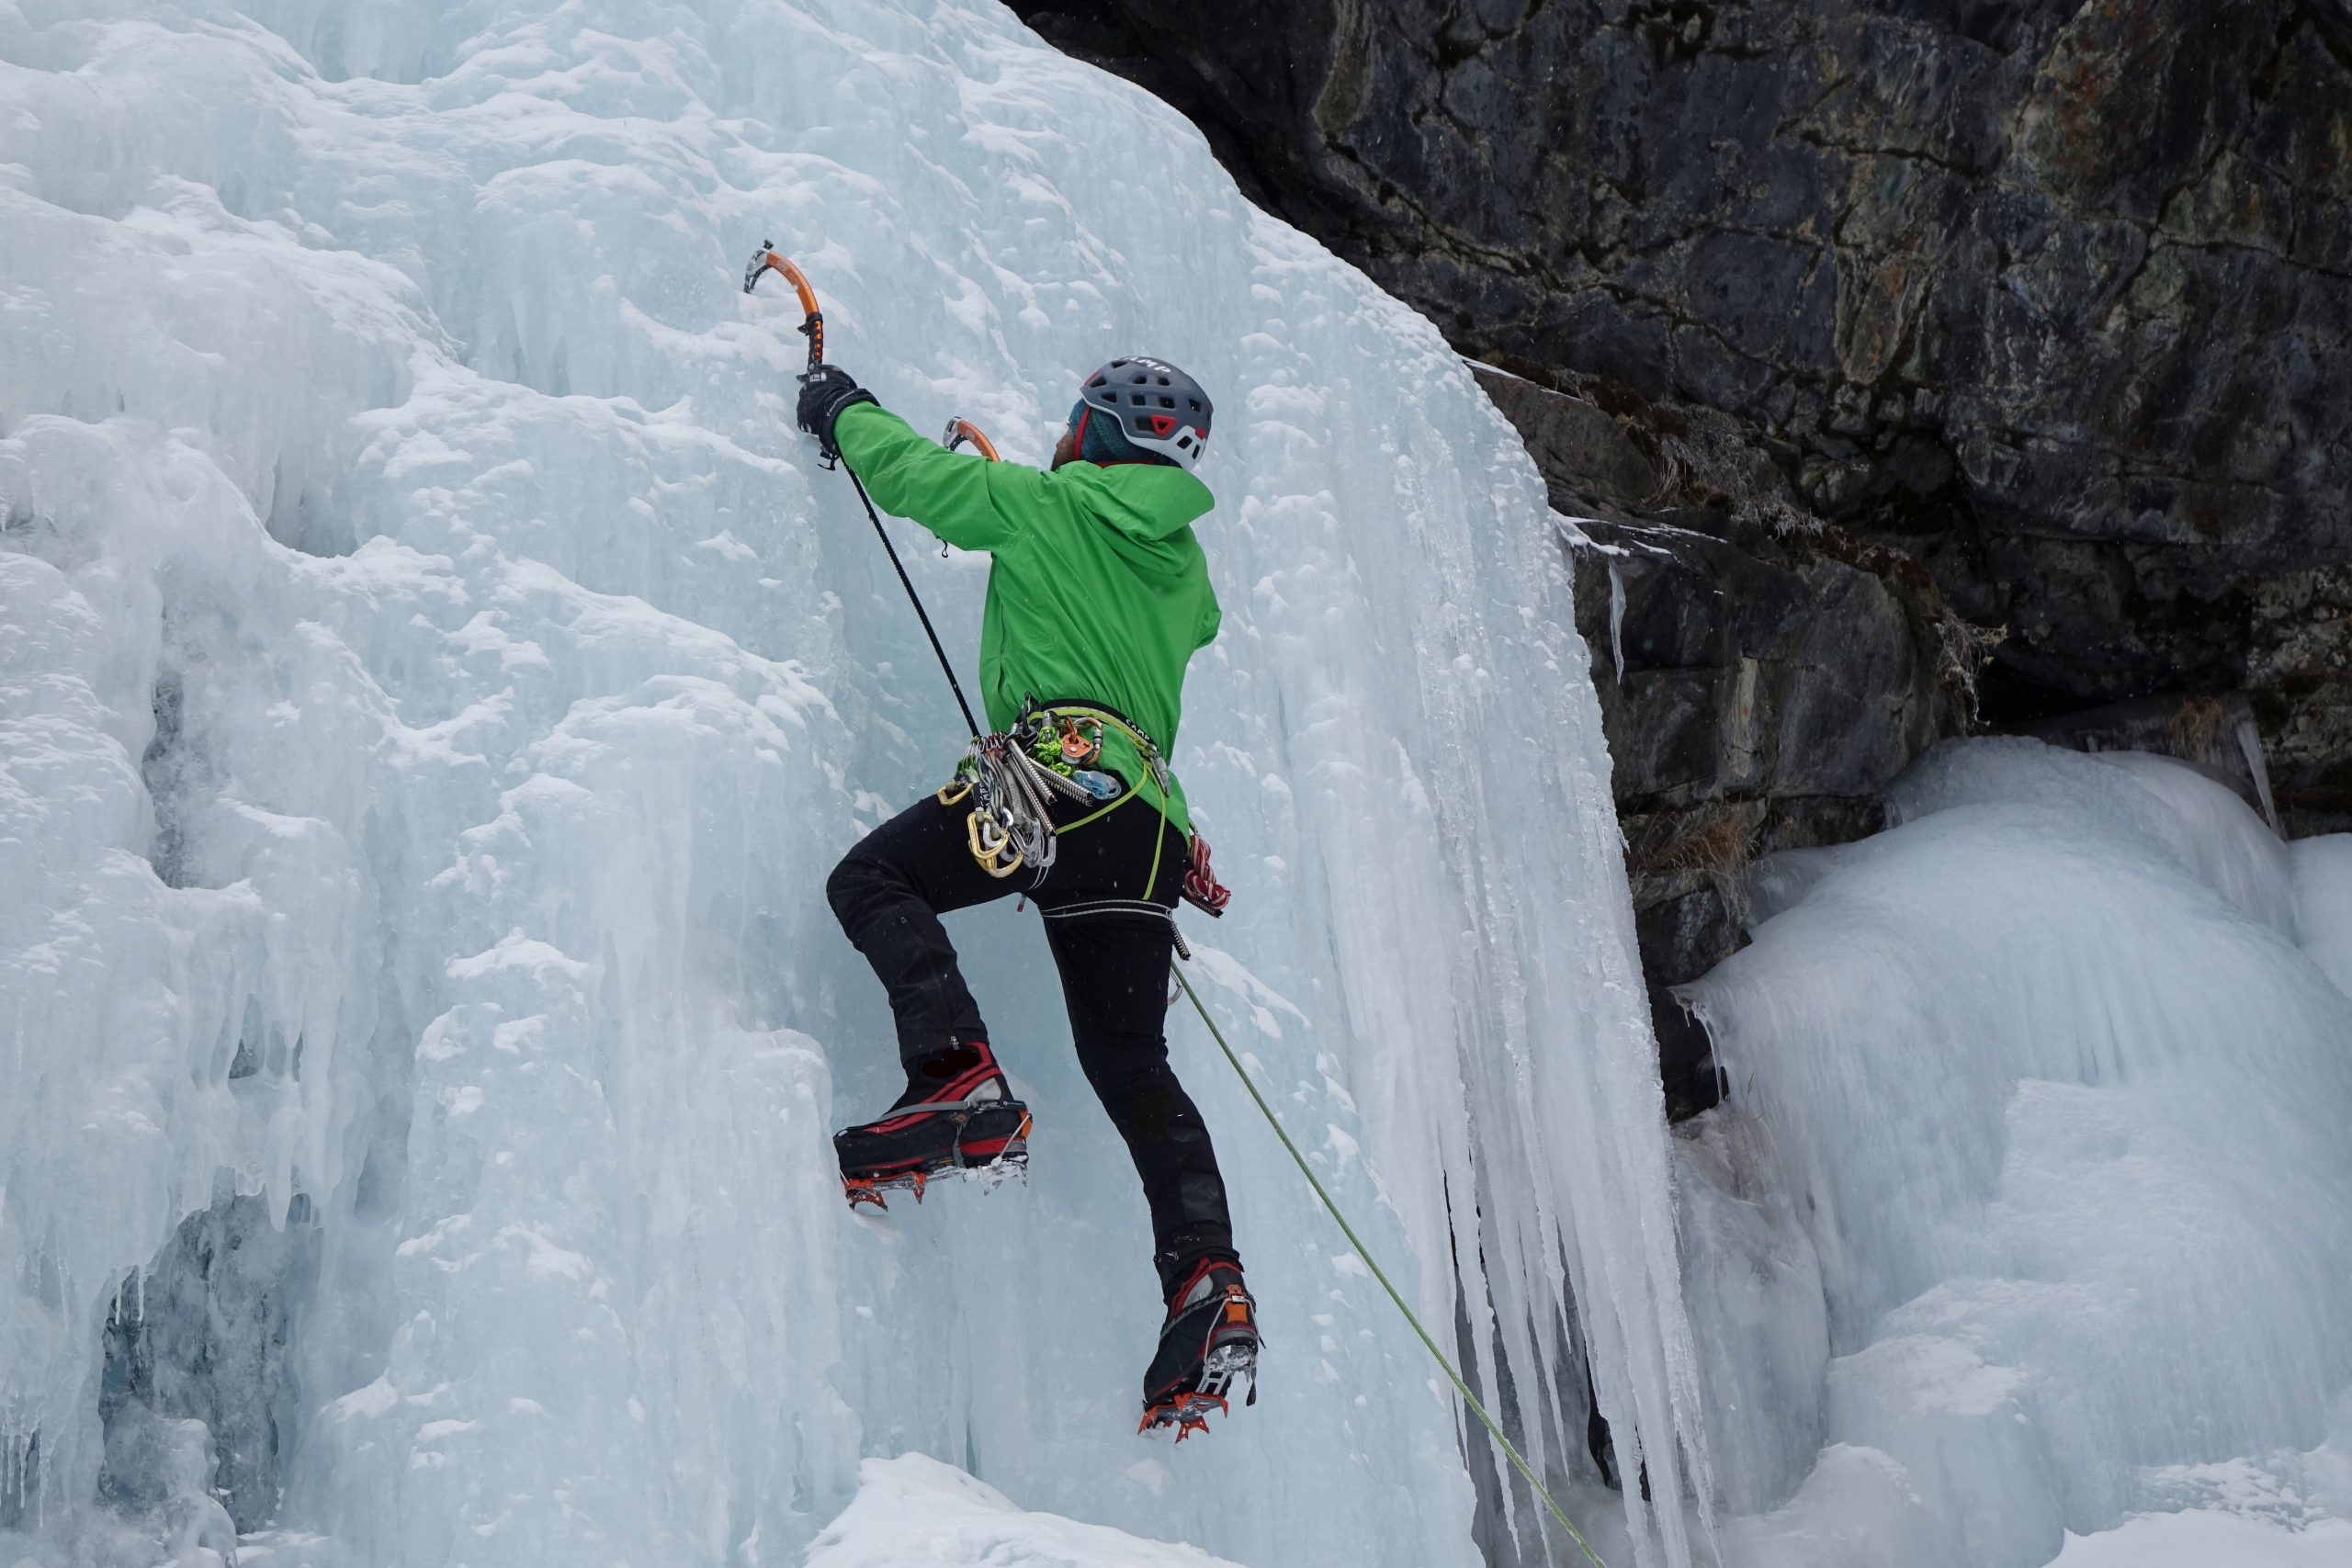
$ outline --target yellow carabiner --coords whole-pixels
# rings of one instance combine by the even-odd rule
[[[970,850],[981,868],[993,877],[1001,879],[1010,875],[1023,864],[1025,856],[1017,852],[1008,863],[1001,859],[1011,841],[1010,838],[987,820],[983,813],[976,809],[967,816],[967,840]]]
[[[944,807],[952,807],[969,795],[973,787],[973,781],[967,777],[958,776],[939,790],[936,796],[938,803]]]

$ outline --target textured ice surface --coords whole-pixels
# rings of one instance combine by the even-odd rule
[[[2300,933],[2303,945],[2324,973],[2348,995],[2352,995],[2352,834],[2337,834],[2299,840],[2290,845]]]
[[[1441,1333],[1464,1288],[1477,1381],[1517,1390],[1530,1450],[1564,1480],[1588,1474],[1565,1307],[1571,1280],[1627,1472],[1643,1460],[1679,1562],[1697,1384],[1680,1308],[1664,1139],[1597,716],[1539,479],[1438,334],[1310,243],[1247,208],[1188,126],[1133,89],[1055,56],[986,2],[138,5],[40,0],[0,18],[0,1426],[9,1439],[0,1522],[40,1553],[113,1554],[99,1512],[101,1337],[125,1280],[156,1260],[223,1169],[278,1223],[300,1195],[317,1235],[281,1292],[292,1403],[266,1478],[284,1488],[275,1561],[786,1562],[852,1498],[862,1456],[928,1452],[1037,1507],[1262,1563],[1466,1563],[1473,1502],[1451,1402],[1193,1024],[1177,1023],[1177,1055],[1220,1141],[1271,1341],[1258,1407],[1173,1452],[1128,1434],[1158,1314],[1132,1171],[1076,1069],[1034,920],[1004,908],[957,919],[1003,1055],[1041,1116],[1030,1187],[853,1221],[829,1174],[828,1127],[885,1101],[895,1068],[881,998],[822,908],[822,875],[860,831],[943,776],[956,736],[951,704],[851,495],[786,425],[802,345],[786,296],[738,291],[749,247],[774,238],[823,289],[836,355],[922,428],[971,415],[1015,457],[1040,458],[1080,373],[1136,347],[1184,363],[1218,396],[1207,541],[1226,630],[1196,669],[1178,761],[1238,898],[1200,971],[1282,1112]],[[914,547],[915,575],[955,649],[974,646],[985,562]],[[209,1503],[175,1458],[173,1497]]]
[[[1688,1285],[1726,1504],[1725,1554],[1736,1564],[2033,1566],[2068,1548],[2070,1562],[2119,1562],[2143,1540],[2200,1541],[2198,1523],[2124,1524],[2135,1512],[2233,1511],[2197,1481],[2214,1467],[2270,1474],[2271,1456],[2321,1445],[2352,1382],[2352,1004],[2322,973],[2341,863],[2325,845],[2287,849],[2223,786],[2185,767],[2145,757],[2086,757],[2024,741],[1973,741],[1939,749],[1898,788],[1900,828],[1776,870],[1754,943],[1695,987],[1736,1084],[1732,1107],[1683,1148]],[[2334,1538],[2341,1489],[2315,1501],[2298,1551]]]

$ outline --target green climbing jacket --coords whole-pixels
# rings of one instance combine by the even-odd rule
[[[1209,490],[1189,471],[1163,465],[1071,463],[1051,472],[944,450],[884,409],[862,402],[842,412],[833,434],[845,459],[882,510],[912,520],[951,545],[992,555],[980,646],[980,680],[987,723],[1001,731],[1018,720],[1026,701],[1095,701],[1126,716],[1169,757],[1176,741],[1184,674],[1192,654],[1214,639],[1222,617],[1192,525],[1215,504]],[[1159,794],[1135,745],[1113,725],[1104,727],[1104,764],[1156,806]],[[1182,789],[1171,773],[1167,816],[1188,837],[1191,828]]]

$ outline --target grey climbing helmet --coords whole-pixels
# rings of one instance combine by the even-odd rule
[[[1207,394],[1191,376],[1165,361],[1138,355],[1114,359],[1085,380],[1080,400],[1087,408],[1114,417],[1125,438],[1136,446],[1168,458],[1188,470],[1195,467],[1211,429],[1213,405]]]

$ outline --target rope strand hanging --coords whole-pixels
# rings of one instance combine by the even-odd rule
[[[1205,1008],[1180,965],[1172,967],[1174,976],[1227,1060],[1329,1213],[1469,1408],[1594,1568],[1607,1566],[1441,1349],[1324,1187]]]

